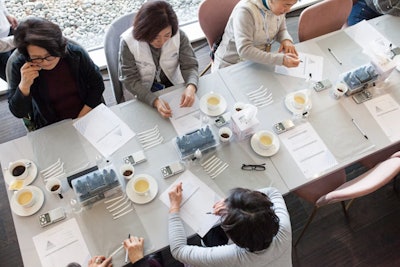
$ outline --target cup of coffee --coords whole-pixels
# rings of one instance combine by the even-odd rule
[[[133,185],[133,189],[135,193],[141,196],[146,196],[149,192],[150,188],[150,184],[148,179],[147,178],[142,176],[137,176],[139,177],[134,178]]]
[[[342,82],[339,82],[334,85],[336,86],[333,86],[331,90],[332,90],[332,94],[335,99],[339,99],[342,96],[347,92],[348,88],[346,84]]]
[[[53,194],[58,194],[61,198],[61,195],[62,185],[60,180],[55,178],[51,178],[49,179],[48,179],[45,186],[47,191]]]
[[[206,100],[207,104],[207,108],[210,110],[215,110],[219,107],[221,100],[219,95],[217,94],[212,93],[210,94],[209,94]]]
[[[9,171],[12,176],[16,179],[24,179],[27,177],[28,173],[28,168],[25,162],[21,161],[16,161],[9,164]]]
[[[130,164],[125,164],[121,166],[120,171],[121,174],[125,179],[130,180],[134,175],[134,167]]]
[[[275,137],[273,133],[266,131],[259,133],[258,138],[259,147],[264,150],[269,150],[273,148],[274,148],[274,139]]]
[[[16,193],[15,200],[16,198],[16,203],[20,206],[24,208],[28,208],[33,206],[34,205],[36,200],[34,191],[30,188],[28,187],[18,190]]]
[[[297,92],[293,94],[293,97],[292,102],[294,107],[298,109],[304,109],[308,101],[308,95],[306,93],[302,92]]]
[[[241,102],[236,102],[233,107],[234,111],[234,112],[238,112],[244,109],[246,104],[245,104]]]
[[[219,129],[219,138],[221,142],[229,142],[231,140],[232,136],[232,130],[228,127],[223,127]]]

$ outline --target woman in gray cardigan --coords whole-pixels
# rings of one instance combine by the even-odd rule
[[[254,267],[279,266],[292,266],[291,253],[292,246],[291,227],[289,215],[282,195],[274,188],[265,188],[259,191],[240,188],[234,188],[228,198],[214,204],[214,214],[221,216],[221,227],[232,242],[227,245],[212,247],[203,247],[187,245],[185,231],[179,214],[182,197],[182,184],[177,184],[169,193],[170,202],[169,219],[169,239],[171,252],[174,258],[183,263],[198,267],[207,266],[221,267],[250,266]]]

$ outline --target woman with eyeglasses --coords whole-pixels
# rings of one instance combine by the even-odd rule
[[[104,90],[103,79],[98,67],[93,63],[85,49],[65,38],[59,26],[43,18],[28,18],[20,23],[14,34],[14,42],[19,53],[12,63],[11,70],[8,74],[9,94],[9,108],[13,115],[19,118],[23,118],[28,130],[34,130],[65,119],[74,119],[83,116],[102,102],[102,94]]]
[[[198,62],[188,38],[182,30],[179,30],[177,16],[169,3],[165,1],[148,1],[142,5],[135,17],[132,28],[130,28],[121,35],[119,63],[119,79],[125,89],[133,94],[141,101],[157,109],[160,115],[167,118],[172,116],[171,109],[168,103],[158,98],[158,93],[165,88],[175,85],[184,85],[185,89],[180,98],[180,107],[189,107],[193,105],[197,89],[198,77]]]

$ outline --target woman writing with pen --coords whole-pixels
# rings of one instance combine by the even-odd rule
[[[138,99],[156,108],[163,117],[171,117],[171,110],[168,104],[160,99],[155,92],[157,92],[174,85],[185,84],[186,87],[181,97],[180,107],[190,107],[194,103],[198,80],[198,63],[193,50],[185,33],[178,29],[178,19],[170,4],[164,1],[150,1],[143,4],[134,19],[133,26],[121,35],[119,64],[119,78],[125,89],[137,96]]]
[[[124,267],[159,267],[163,266],[158,261],[153,255],[153,254],[147,257],[144,257],[144,238],[130,235],[128,239],[124,240],[123,245],[125,249],[127,254],[126,254],[128,258],[127,263]],[[104,256],[95,256],[90,259],[88,263],[88,267],[109,267],[113,266],[112,263],[112,256],[107,258]]]

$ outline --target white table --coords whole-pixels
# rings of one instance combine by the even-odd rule
[[[314,178],[319,179],[329,173],[347,166],[375,152],[393,145],[378,127],[362,105],[357,105],[346,97],[337,102],[326,92],[312,93],[313,108],[309,121],[338,160],[339,164]],[[213,181],[199,165],[194,163],[188,164],[188,168],[212,189],[222,196],[227,194],[229,189],[240,186],[254,189],[273,185],[283,194],[311,181],[304,176],[283,146],[274,157],[264,158],[259,156],[249,147],[249,140],[218,146],[215,153],[218,157],[231,165]],[[128,232],[146,237],[146,253],[158,250],[168,245],[167,232],[168,207],[157,198],[146,205],[134,205],[134,212],[115,221],[111,221],[102,203],[80,216],[69,213],[68,218],[76,217],[84,234],[91,255],[104,254],[108,255],[117,248]],[[201,78],[198,93],[199,97],[210,91],[215,91],[223,95],[231,108],[236,101],[245,100],[244,93],[248,87],[255,88],[264,83],[273,90],[274,104],[259,111],[260,129],[270,128],[273,123],[291,116],[283,104],[284,96],[289,92],[300,89],[305,86],[304,80],[275,74],[271,67],[245,62]],[[93,166],[98,152],[73,129],[72,121],[65,121],[41,129],[26,136],[0,145],[0,162],[4,168],[12,161],[23,158],[34,160],[40,170],[50,165],[59,157],[63,158],[68,172],[73,173],[76,168],[88,162]],[[147,173],[157,180],[160,194],[172,184],[177,177],[162,179],[160,167],[180,159],[171,141],[177,135],[169,121],[161,118],[154,109],[140,102],[134,101],[115,106],[111,109],[137,133],[158,125],[166,142],[146,151],[147,161],[136,166],[136,173]],[[73,196],[73,191],[64,187],[64,199],[61,200],[45,192],[45,201],[43,207],[33,216],[21,217],[12,213],[22,256],[25,266],[40,266],[40,262],[31,238],[52,226],[42,229],[39,225],[37,215],[59,206],[68,206],[69,199]],[[331,133],[323,130],[327,127],[348,127],[340,118],[354,117],[367,133],[373,148],[360,154],[346,153],[348,148],[337,144]],[[326,58],[324,65],[324,76],[333,80],[342,72],[368,60],[360,54],[353,63],[350,58],[344,66],[340,67],[335,64],[324,49],[324,42],[338,38],[343,38],[343,32],[339,31],[298,45],[299,51],[322,55]],[[384,16],[370,22],[396,44],[400,44],[400,33],[387,28],[399,29],[400,18]],[[122,157],[142,149],[136,137],[110,157],[117,171],[122,163]],[[400,101],[400,94],[398,88],[400,73],[394,72],[385,90],[397,100]],[[263,172],[246,172],[240,170],[241,163],[266,162],[267,171]],[[124,253],[119,253],[113,260],[117,267],[122,264]],[[347,48],[357,49],[355,45],[342,43],[340,54]],[[44,189],[43,181],[38,177],[32,184]],[[187,234],[191,235],[195,232],[186,226]],[[355,131],[354,138],[358,138],[359,133]],[[11,198],[12,192],[7,194]]]

